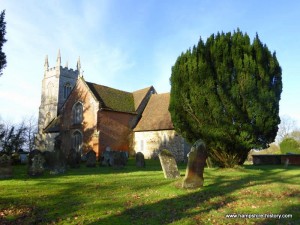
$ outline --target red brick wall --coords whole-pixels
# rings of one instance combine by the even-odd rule
[[[131,123],[133,119],[136,115],[125,113],[110,111],[102,110],[104,111],[99,111],[98,116],[98,127],[100,131],[99,137],[100,151],[101,152],[105,151],[106,147],[110,147],[112,151],[113,150],[124,151],[129,151],[129,142],[130,144],[129,135],[131,132]]]
[[[98,103],[94,98],[92,94],[88,90],[88,88],[83,80],[79,80],[79,81],[71,93],[64,106],[62,111],[61,118],[61,125],[62,147],[67,154],[72,147],[72,134],[78,129],[83,135],[83,152],[87,152],[89,149],[93,149],[97,155],[99,154],[98,143],[97,120],[96,122],[98,109],[99,108]],[[72,110],[73,105],[77,103],[79,100],[83,105],[83,120],[82,124],[73,125]]]

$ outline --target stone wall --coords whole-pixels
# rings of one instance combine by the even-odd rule
[[[148,131],[134,132],[134,140],[133,144],[135,152],[142,152],[146,159],[155,158],[157,157],[159,152],[163,149],[167,149],[172,152],[177,162],[185,160],[188,152],[189,147],[185,140],[173,130],[163,130],[159,131]]]

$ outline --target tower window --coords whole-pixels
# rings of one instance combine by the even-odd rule
[[[64,90],[63,88],[64,92],[64,98],[66,99],[69,95],[72,89],[72,85],[71,87],[70,83],[66,83],[64,86]]]
[[[76,124],[80,124],[82,122],[83,118],[83,107],[81,103],[79,102],[77,102],[73,107],[72,113],[73,115],[73,123]]]

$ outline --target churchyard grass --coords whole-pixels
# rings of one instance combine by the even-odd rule
[[[115,169],[108,167],[87,168],[83,165],[78,169],[69,169],[64,175],[54,175],[46,174],[41,177],[28,177],[25,165],[14,166],[14,175],[12,179],[0,180],[0,224],[108,224],[198,224],[300,224],[300,168],[291,166],[287,167],[281,166],[256,166],[248,165],[231,169],[205,168],[204,177],[204,187],[196,190],[183,190],[181,186],[186,165],[182,164],[178,165],[181,175],[180,179],[165,179],[158,160],[146,160],[146,168],[136,168],[134,160],[130,159],[128,165],[123,169]],[[252,214],[261,214],[265,215],[278,214],[291,214],[292,218],[277,219],[273,218],[240,218],[232,219],[226,218],[226,214]]]

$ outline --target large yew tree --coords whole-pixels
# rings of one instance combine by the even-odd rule
[[[199,139],[204,140],[208,149],[210,157],[219,167],[231,167],[238,164],[243,164],[249,151],[254,148],[264,148],[270,143],[274,141],[280,121],[279,114],[279,102],[282,90],[282,72],[275,53],[271,53],[266,45],[262,43],[257,34],[252,43],[249,36],[238,30],[233,33],[220,33],[211,35],[205,42],[200,38],[198,45],[181,54],[172,68],[171,83],[171,97],[169,109],[175,129],[191,143]]]

